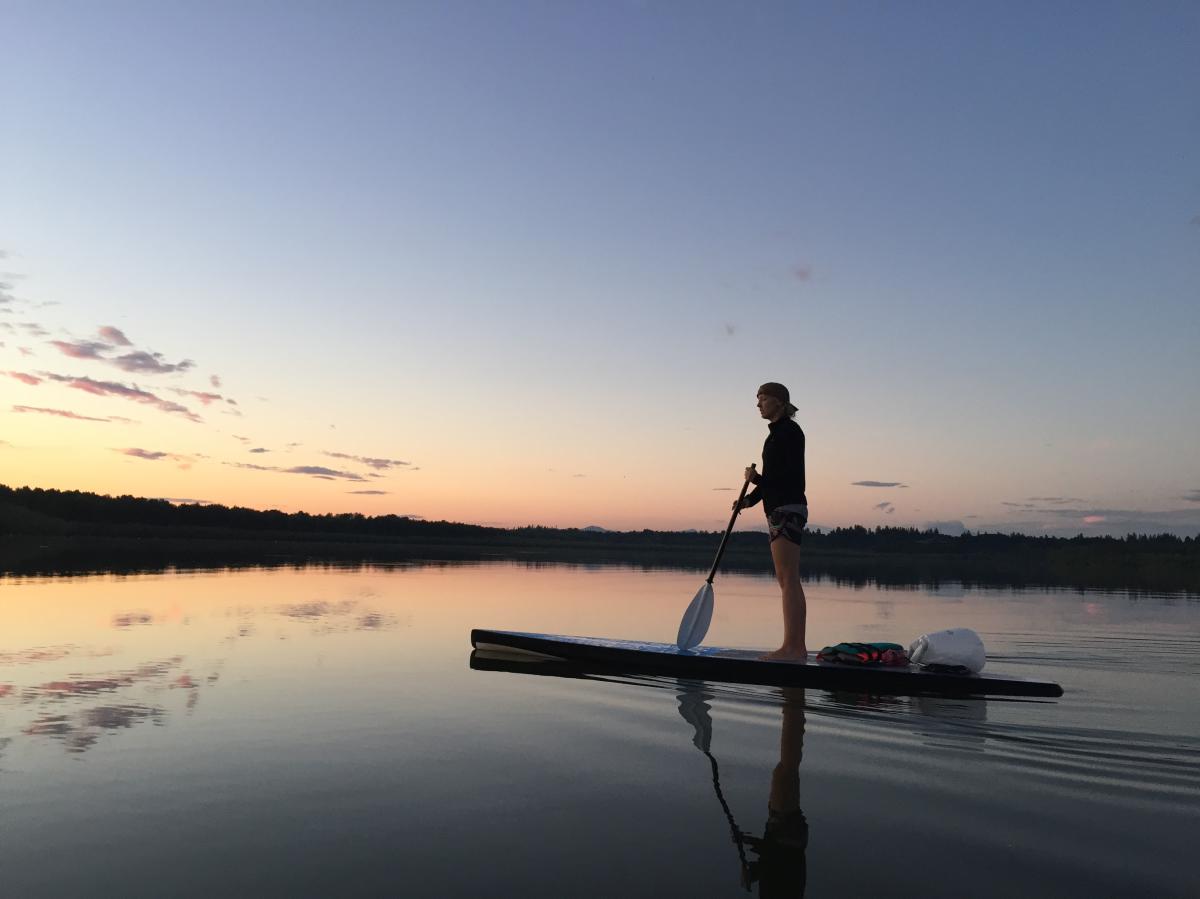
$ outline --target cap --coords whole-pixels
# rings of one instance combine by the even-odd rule
[[[761,385],[758,389],[757,394],[772,396],[785,404],[787,408],[787,413],[790,415],[797,411],[797,407],[790,402],[790,395],[788,389],[783,384],[776,382],[768,382]]]

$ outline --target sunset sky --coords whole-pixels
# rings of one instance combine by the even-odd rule
[[[0,483],[320,512],[394,513],[491,524],[722,529],[744,466],[758,459],[766,427],[754,408],[756,385],[771,379],[789,385],[808,439],[808,494],[813,525],[911,525],[1060,534],[1200,530],[1200,4],[1182,3],[284,2],[14,2],[3,4],[0,113]]]

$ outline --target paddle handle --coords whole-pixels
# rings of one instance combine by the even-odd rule
[[[711,585],[713,581],[737,517],[741,509],[741,504],[747,492],[750,482],[746,479],[743,484],[726,530],[717,552],[714,562],[707,578],[706,582]],[[752,473],[756,467],[753,462],[750,467]]]

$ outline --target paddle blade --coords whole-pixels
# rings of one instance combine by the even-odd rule
[[[706,582],[691,601],[681,620],[676,645],[682,650],[690,650],[702,642],[710,625],[714,604],[714,596],[712,584]]]
[[[714,694],[700,689],[693,684],[680,680],[681,689],[677,696],[679,713],[694,729],[693,742],[697,749],[707,753],[711,751],[713,725],[710,713],[711,707],[709,703]]]

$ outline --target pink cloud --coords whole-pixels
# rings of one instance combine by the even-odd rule
[[[159,451],[151,451],[140,448],[124,448],[113,450],[124,455],[149,461],[171,460],[179,464],[180,468],[185,470],[190,468],[194,460],[184,455]]]
[[[21,372],[10,371],[6,373],[11,377],[31,386],[35,386],[42,383],[42,379],[34,376],[30,374]]]
[[[806,265],[801,265],[793,268],[793,274],[796,279],[802,282],[810,281],[812,277],[812,270],[810,266]]]
[[[344,479],[358,481],[366,480],[361,476],[355,473],[331,469],[321,466],[296,466],[291,468],[283,469],[284,473],[304,474],[325,479]]]
[[[363,476],[350,472],[332,469],[322,466],[297,466],[286,468],[275,466],[266,466],[252,463],[238,462],[227,462],[222,463],[231,467],[253,470],[305,475],[327,480],[341,479],[361,482],[366,480]]]
[[[195,366],[193,361],[185,359],[178,363],[167,363],[163,361],[163,354],[140,351],[136,351],[117,357],[110,362],[128,373],[160,374],[186,371]]]
[[[381,458],[368,457],[336,452],[324,451],[324,455],[334,458],[345,459],[355,461],[377,470],[386,470],[395,467],[405,467],[410,465],[411,463],[404,461]]]
[[[265,471],[280,471],[279,467],[261,465],[252,463],[236,462],[225,462],[224,464],[232,467],[236,467],[250,470]]]
[[[63,354],[73,358],[82,359],[104,359],[103,352],[112,349],[108,344],[92,341],[77,341],[71,342],[55,340],[48,342],[60,350]]]
[[[164,400],[153,394],[136,387],[131,387],[115,382],[97,381],[89,377],[78,377],[41,373],[50,379],[65,383],[70,387],[98,396],[113,396],[156,407],[162,411],[182,415],[195,423],[203,420],[182,405]]]
[[[1100,515],[1086,515],[1082,520],[1084,524],[1096,524],[1106,521],[1106,516]]]
[[[130,346],[132,345],[122,331],[112,326],[102,326],[98,332],[99,336],[109,344],[117,346]]]
[[[169,453],[158,451],[150,451],[139,448],[127,448],[114,450],[123,454],[148,460],[156,461],[161,459],[170,457]]]
[[[108,423],[110,419],[85,416],[65,410],[54,409],[38,407],[20,406],[13,406],[11,411],[19,413],[38,413],[51,415],[76,420],[91,421]]]
[[[228,401],[223,396],[213,393],[176,388],[171,388],[171,391],[181,396],[190,396],[200,401],[202,405],[207,406],[214,402]]]

